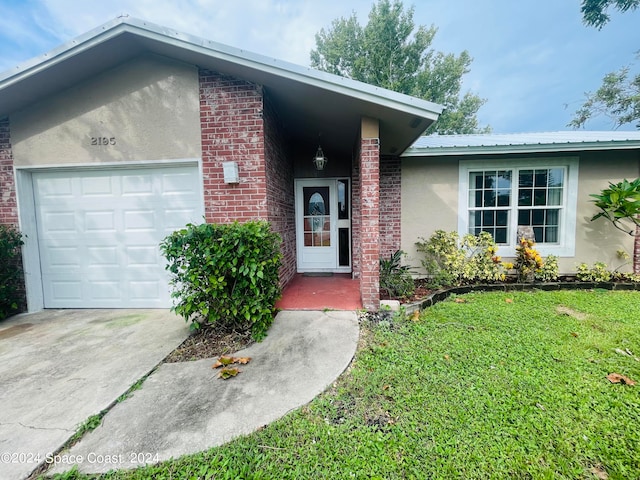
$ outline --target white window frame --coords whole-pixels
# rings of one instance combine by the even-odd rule
[[[469,232],[469,174],[474,171],[491,170],[512,170],[511,211],[509,217],[508,244],[498,246],[498,254],[507,257],[514,257],[517,240],[517,212],[518,170],[526,170],[565,167],[567,173],[563,190],[563,199],[559,225],[559,242],[552,244],[539,243],[535,246],[542,256],[553,255],[560,257],[575,257],[576,216],[578,185],[578,167],[579,161],[577,157],[557,157],[553,158],[539,158],[527,159],[521,158],[509,160],[460,160],[459,165],[458,232],[461,237]]]

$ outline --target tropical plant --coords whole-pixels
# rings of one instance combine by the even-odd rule
[[[390,255],[389,259],[380,258],[380,288],[388,293],[391,298],[406,298],[411,296],[415,290],[415,284],[412,276],[410,267],[406,265],[402,265],[402,259],[405,254],[402,250],[398,250]]]
[[[590,221],[594,221],[601,217],[606,219],[611,222],[614,227],[636,238],[634,243],[633,266],[633,272],[640,275],[640,241],[637,240],[640,235],[640,178],[631,181],[625,180],[614,184],[610,182],[608,188],[604,189],[598,194],[591,194],[592,200],[601,211],[592,217]]]

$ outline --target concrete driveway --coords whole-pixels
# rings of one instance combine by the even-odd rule
[[[185,321],[166,310],[47,310],[38,313],[18,315],[0,323],[0,479],[8,480],[25,478],[65,442],[86,419],[108,407],[133,384],[148,373],[188,336],[189,330]]]

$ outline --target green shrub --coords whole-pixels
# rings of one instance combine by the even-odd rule
[[[264,337],[273,320],[274,306],[281,293],[279,282],[279,268],[281,263],[280,236],[270,230],[270,225],[263,221],[254,221],[246,223],[191,225],[166,237],[161,244],[161,249],[168,262],[167,268],[171,273],[172,297],[177,301],[171,309],[197,329],[204,323],[215,324],[229,330],[251,331],[253,337],[258,340]]]
[[[19,312],[22,301],[22,287],[23,281],[20,257],[21,252],[20,247],[23,243],[21,233],[11,226],[0,225],[0,321],[11,315]]]
[[[559,277],[559,273],[558,258],[553,255],[548,255],[544,260],[542,266],[534,274],[535,280],[543,282],[552,282],[557,281]]]
[[[483,283],[501,281],[506,278],[506,272],[499,256],[496,255],[497,247],[491,235],[485,231],[476,236],[469,234],[464,236],[461,241],[457,233],[438,230],[428,239],[421,238],[416,244],[418,251],[424,254],[422,264],[429,276],[430,286],[434,287],[449,286],[456,286],[468,283]]]
[[[430,285],[434,287],[449,286],[459,285],[461,281],[462,271],[466,258],[464,251],[459,246],[459,240],[457,232],[446,232],[442,230],[438,230],[433,233],[429,239],[420,238],[416,244],[418,252],[424,253],[424,257],[421,262],[423,267],[429,276]]]
[[[380,258],[380,289],[386,291],[391,298],[406,298],[412,296],[415,290],[415,284],[409,266],[402,265],[401,262],[404,253],[401,249],[390,255],[389,259]]]
[[[609,282],[612,278],[612,272],[608,270],[606,263],[602,262],[595,262],[591,268],[587,263],[582,263],[577,267],[576,277],[579,281],[590,282]]]

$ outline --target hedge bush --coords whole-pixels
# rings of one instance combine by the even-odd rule
[[[172,310],[186,320],[195,330],[205,323],[215,324],[231,331],[249,331],[256,340],[262,340],[273,320],[274,306],[281,293],[279,282],[279,268],[281,263],[280,236],[271,231],[269,223],[262,221],[254,221],[246,223],[190,225],[166,237],[161,244],[161,249],[168,262],[167,268],[171,274],[172,296],[175,300]]]
[[[21,252],[20,247],[23,243],[21,233],[13,227],[5,225],[0,225],[0,321],[20,311],[20,306],[23,301],[22,289],[23,281],[20,257]]]

